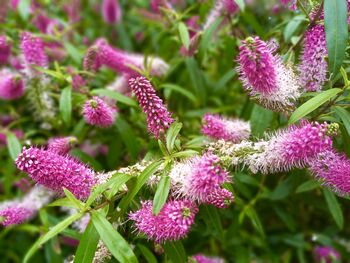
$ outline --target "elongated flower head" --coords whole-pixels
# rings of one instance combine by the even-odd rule
[[[34,213],[33,212],[32,210],[22,206],[20,203],[15,203],[11,205],[0,211],[0,216],[3,217],[3,221],[0,223],[5,226],[16,225],[20,224],[32,217]]]
[[[115,122],[116,110],[114,109],[108,105],[101,99],[95,96],[91,99],[86,101],[84,105],[83,111],[83,115],[85,120],[88,124],[103,128],[109,127]]]
[[[102,15],[105,22],[109,24],[114,24],[120,22],[121,18],[121,8],[119,4],[118,0],[103,0],[102,5]]]
[[[333,150],[329,150],[320,153],[311,163],[309,169],[311,173],[325,185],[329,187],[333,190],[340,194],[345,195],[350,195],[350,160],[343,154],[338,153]]]
[[[72,192],[77,198],[82,199],[87,198],[93,185],[95,184],[95,173],[85,165],[70,157],[61,155],[51,151],[33,147],[26,149],[25,146],[17,158],[16,163],[18,169],[28,174],[34,181],[51,189],[59,193],[63,193],[63,188],[65,188]]]
[[[175,200],[173,201],[168,201],[161,210],[158,215],[152,215],[152,202],[150,201],[143,202],[141,209],[129,215],[130,219],[135,221],[135,226],[138,231],[146,235],[149,239],[153,239],[158,243],[166,241],[177,240],[185,237],[189,231],[194,221],[195,214],[198,212],[198,208],[190,201]]]
[[[223,3],[223,5],[225,9],[228,14],[233,15],[239,11],[239,7],[236,2],[235,0],[221,0]]]
[[[209,204],[211,204],[219,208],[227,208],[234,200],[234,198],[231,192],[226,189],[222,188],[220,188],[210,193],[206,198],[205,202]]]
[[[138,77],[129,79],[129,85],[132,90],[136,96],[139,103],[143,111],[147,116],[148,129],[157,139],[160,134],[165,132],[169,127],[174,120],[172,119],[171,114],[164,105],[162,100],[157,96],[155,90],[149,81],[145,77]]]
[[[72,136],[68,136],[70,137],[63,137],[51,138],[48,142],[48,150],[55,152],[59,154],[64,155],[68,153],[71,149],[73,147],[77,144],[77,138]]]
[[[0,99],[8,100],[12,100],[20,98],[24,93],[24,81],[23,81],[21,76],[19,75],[6,70],[4,70],[0,72]]]
[[[266,94],[272,93],[273,91],[277,89],[276,68],[276,59],[273,55],[271,49],[266,42],[262,41],[258,36],[254,38],[250,37],[243,41],[239,49],[239,56],[238,60],[239,64],[239,70],[240,78],[245,88],[250,91],[253,95],[257,93]]]
[[[316,246],[314,249],[314,253],[315,259],[317,263],[329,263],[340,262],[341,258],[341,256],[338,251],[331,247],[327,246]]]
[[[196,255],[195,255],[190,258],[191,260],[193,260],[188,262],[199,263],[222,263],[226,262],[222,259],[217,257],[209,257],[202,254],[198,254]]]
[[[300,79],[300,85],[307,91],[320,91],[327,78],[328,65],[326,60],[327,54],[326,38],[325,34],[325,30],[323,25],[315,25],[307,30],[305,34],[305,38],[304,43],[301,60],[299,67]]]
[[[224,118],[219,115],[206,114],[203,118],[202,133],[206,135],[215,139],[221,139],[234,142],[236,143],[244,139],[248,139],[250,135],[251,130],[249,122],[247,122],[237,119],[228,119]]]
[[[12,46],[12,42],[10,42],[6,35],[2,35],[1,37],[0,35],[0,66],[1,64],[5,64],[7,63],[9,58],[11,54]]]
[[[45,68],[48,66],[48,59],[44,49],[44,44],[42,40],[38,37],[33,36],[32,34],[28,32],[24,32],[21,36],[21,48],[24,60],[25,66],[25,68],[33,72],[32,66],[37,66]]]

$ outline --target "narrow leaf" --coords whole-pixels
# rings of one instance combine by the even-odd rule
[[[178,262],[187,262],[186,252],[181,241],[178,241],[174,242],[166,242],[163,247],[166,254],[170,259],[173,263]]]
[[[170,84],[166,83],[161,86],[162,87],[166,90],[173,91],[177,92],[183,95],[190,100],[195,103],[197,103],[197,98],[189,91],[179,86],[174,84]]]
[[[105,89],[96,89],[91,91],[91,93],[95,95],[105,96],[113,99],[119,102],[129,106],[137,107],[138,105],[135,100],[132,99],[118,92]]]
[[[71,43],[64,41],[66,42],[63,42],[65,48],[70,56],[74,60],[76,64],[81,64],[83,57],[83,56],[79,50],[73,45]]]
[[[165,203],[167,199],[169,193],[170,187],[170,177],[164,174],[159,183],[154,197],[153,208],[153,214],[157,215],[158,214]]]
[[[182,123],[176,122],[169,127],[169,128],[166,135],[166,145],[169,152],[173,152],[172,151],[174,147],[175,141],[182,127]]]
[[[350,135],[350,113],[346,110],[344,108],[338,107],[334,107],[334,109],[337,115],[339,116],[343,123],[346,129],[348,134]]]
[[[71,98],[71,87],[67,87],[63,89],[60,98],[59,107],[62,118],[64,122],[68,125],[70,124],[71,120],[72,105]]]
[[[79,263],[81,262],[88,263],[92,262],[95,254],[99,239],[99,235],[92,222],[90,222],[87,226],[82,237],[81,238],[74,259],[74,263]]]
[[[17,158],[21,151],[21,145],[19,141],[15,135],[13,133],[9,132],[8,132],[6,137],[8,150],[9,150],[9,153],[12,159],[14,160]]]
[[[343,229],[344,221],[343,214],[337,199],[335,195],[331,191],[327,189],[323,189],[323,191],[328,207],[331,214],[337,225],[340,229]]]
[[[74,196],[68,189],[64,188],[63,189],[63,190],[66,196],[77,209],[82,209],[84,207],[84,203],[83,203]]]
[[[309,180],[298,186],[297,190],[296,188],[296,193],[300,193],[310,191],[319,187],[320,186],[319,183],[313,180]]]
[[[185,46],[186,50],[188,50],[190,45],[190,38],[188,30],[186,26],[183,22],[180,22],[178,26],[178,28],[180,36],[181,41],[184,46]]]
[[[157,259],[151,251],[145,246],[144,245],[138,244],[137,246],[148,263],[156,263],[158,262]]]

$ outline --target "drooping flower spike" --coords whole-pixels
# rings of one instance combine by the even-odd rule
[[[139,77],[129,79],[129,85],[133,92],[136,96],[139,103],[143,111],[147,116],[148,129],[157,139],[160,134],[165,132],[170,126],[173,121],[171,114],[167,109],[160,98],[156,94],[155,90],[149,80],[141,76]]]
[[[278,55],[272,55],[276,50],[276,46],[273,42],[267,43],[256,37],[250,37],[243,41],[240,47],[240,51],[238,59],[239,66],[237,68],[243,86],[249,93],[256,100],[265,107],[277,111],[288,112],[294,108],[294,104],[301,94],[301,90],[298,79],[290,65],[286,65],[282,62],[282,58]]]
[[[229,141],[236,143],[240,142],[241,140],[248,139],[250,135],[251,130],[249,122],[247,122],[237,119],[229,119],[221,117],[220,115],[206,114],[203,118],[202,132],[203,134],[215,139],[221,139]]]
[[[95,183],[95,172],[85,165],[76,160],[71,157],[61,155],[55,152],[34,147],[30,147],[26,150],[25,146],[17,158],[16,163],[18,169],[26,173],[36,182],[49,188],[50,189],[59,193],[63,193],[63,188],[67,189],[80,199],[84,199],[88,197],[92,188]]]
[[[77,143],[77,138],[72,136],[68,136],[70,137],[61,137],[53,138],[48,141],[48,150],[55,152],[59,154],[64,155],[68,153]]]
[[[116,109],[113,108],[101,99],[96,96],[91,99],[86,101],[83,108],[83,115],[85,120],[88,124],[103,128],[106,128],[111,126],[115,121],[116,113]]]
[[[6,69],[3,69],[0,73],[0,99],[7,100],[12,100],[17,99],[23,96],[24,92],[24,82],[21,76],[21,75],[12,72]]]
[[[120,22],[122,13],[121,10],[118,0],[103,0],[102,3],[102,15],[105,22],[109,24],[114,24]]]
[[[37,185],[32,188],[21,200],[17,200],[6,202],[0,205],[0,217],[2,217],[1,224],[5,226],[16,225],[20,224],[34,217],[40,208],[44,206],[50,202],[54,196],[54,192],[42,186]]]
[[[130,214],[129,218],[135,222],[135,226],[137,231],[146,235],[148,239],[152,239],[159,243],[177,240],[184,238],[188,233],[194,221],[195,216],[198,211],[197,206],[193,202],[185,200],[176,200],[172,201],[168,201],[161,210],[158,215],[153,215],[152,210],[153,206],[152,201],[148,201],[142,202],[142,205],[140,209]]]

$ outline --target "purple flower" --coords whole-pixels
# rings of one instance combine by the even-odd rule
[[[44,44],[42,40],[38,37],[33,36],[32,34],[28,32],[24,32],[21,36],[21,48],[24,60],[25,66],[25,68],[29,71],[29,75],[37,74],[37,71],[32,68],[33,66],[37,66],[45,68],[48,66],[48,58],[45,52],[44,48]]]
[[[316,246],[314,249],[314,253],[315,259],[317,263],[330,263],[339,262],[341,261],[341,257],[338,251],[337,252],[334,248],[327,246]]]
[[[151,0],[150,4],[151,8],[154,12],[159,13],[161,12],[160,8],[171,9],[172,9],[172,7],[170,3],[166,0]]]
[[[251,130],[249,122],[247,122],[237,119],[228,119],[224,118],[219,115],[206,114],[203,118],[202,132],[203,134],[216,139],[221,139],[229,141],[236,143],[240,142],[241,140],[249,138]]]
[[[324,26],[319,24],[312,27],[308,29],[305,33],[305,39],[302,54],[301,61],[299,66],[300,78],[300,85],[307,91],[320,91],[323,85],[327,79],[327,75],[328,65],[326,59],[328,53],[327,50],[325,32]]]
[[[237,4],[236,4],[234,0],[215,0],[214,5],[207,16],[204,23],[203,28],[205,30],[209,28],[220,16],[227,14],[231,15],[235,15],[239,10],[239,8]],[[226,22],[229,20],[225,21]]]
[[[219,161],[219,158],[211,153],[207,153],[200,157],[194,157],[185,162],[175,164],[169,175],[171,179],[172,188],[175,194],[192,200],[196,200],[200,202],[206,202],[208,196],[219,190],[222,184],[229,181],[229,177],[228,172],[221,168]]]
[[[5,226],[14,225],[20,224],[34,217],[40,208],[44,206],[49,203],[54,196],[54,193],[48,189],[42,186],[34,186],[21,200],[17,200],[5,202],[0,205],[0,216],[4,218],[1,224]]]
[[[0,64],[5,64],[7,63],[9,58],[11,54],[12,46],[12,42],[9,41],[9,39],[7,39],[6,35],[2,35],[1,37],[0,35]]]
[[[234,198],[231,192],[226,189],[222,188],[220,188],[212,192],[206,197],[205,201],[207,204],[211,204],[219,208],[227,208],[234,200]]]
[[[340,194],[345,195],[350,195],[350,160],[343,154],[338,153],[333,150],[329,150],[318,153],[318,157],[311,161],[309,169],[311,173],[325,185],[329,187]]]
[[[239,6],[237,5],[235,0],[221,0],[223,3],[223,5],[227,13],[230,13],[228,14],[232,15],[236,14],[239,10]]]
[[[151,63],[151,75],[158,76],[163,76],[168,69],[168,65],[161,59],[156,57],[148,57],[146,60],[143,55],[128,53],[124,51],[118,49],[111,46],[103,39],[98,39],[94,45],[89,48],[85,56],[84,61],[84,69],[87,70],[94,71],[98,70],[101,66],[106,66],[115,71],[129,76],[136,76],[140,75],[139,71],[144,71],[145,69],[144,65]]]
[[[86,101],[84,105],[83,111],[83,115],[85,120],[88,124],[103,128],[106,128],[111,126],[115,122],[116,110],[108,105],[101,99],[96,96],[91,99]]]
[[[281,0],[281,4],[285,7],[289,6],[289,9],[292,11],[296,11],[297,9],[297,0]]]
[[[192,260],[197,263],[223,263],[226,262],[222,259],[217,257],[209,257],[202,254],[198,254],[193,256],[192,255],[191,260]],[[188,261],[191,262],[193,261]]]
[[[174,121],[171,116],[167,109],[164,105],[162,100],[157,96],[155,90],[151,84],[149,80],[142,76],[138,77],[129,79],[129,85],[132,90],[135,94],[140,105],[143,111],[147,116],[148,130],[157,138],[159,137],[160,133],[164,133]]]
[[[150,239],[154,239],[158,243],[174,240],[178,240],[184,238],[188,233],[194,221],[195,216],[198,211],[197,206],[192,202],[185,200],[176,200],[172,201],[168,201],[161,210],[158,215],[152,215],[152,201],[142,202],[142,208],[130,214],[129,218],[135,222],[135,226],[138,231],[146,235]]]
[[[118,0],[103,0],[102,5],[102,13],[104,21],[109,24],[114,24],[120,22],[121,18],[121,8],[119,4]]]
[[[2,70],[0,73],[0,99],[8,100],[12,100],[20,98],[24,93],[24,81],[23,81],[21,76],[17,74],[13,74],[13,73],[7,70]]]
[[[86,198],[89,196],[91,189],[95,183],[95,175],[94,171],[78,161],[70,157],[61,155],[51,151],[33,147],[26,149],[25,146],[17,158],[16,161],[17,168],[26,173],[36,182],[45,186],[59,193],[63,193],[63,188],[65,188],[72,192],[77,198],[82,199]]]
[[[48,141],[48,150],[55,152],[59,154],[64,155],[68,153],[71,149],[77,143],[77,139],[75,137],[71,136],[67,137],[61,137],[53,138]]]

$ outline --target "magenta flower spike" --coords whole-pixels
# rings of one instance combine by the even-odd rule
[[[85,120],[88,124],[102,128],[106,128],[112,126],[115,121],[116,113],[116,109],[113,108],[101,99],[96,96],[91,99],[86,101],[83,108],[83,115]]]
[[[151,0],[150,4],[152,11],[156,12],[157,13],[161,13],[161,9],[160,8],[168,9],[172,9],[172,5],[170,4],[168,0]]]
[[[141,209],[134,212],[129,215],[129,218],[135,222],[135,226],[137,231],[146,235],[150,239],[154,239],[158,244],[167,241],[178,240],[184,238],[188,233],[194,221],[195,216],[198,211],[197,206],[193,202],[185,200],[176,200],[172,201],[168,201],[161,210],[158,215],[152,215],[152,201],[142,202]]]
[[[205,200],[206,203],[209,204],[216,206],[218,208],[226,208],[234,201],[234,197],[231,192],[226,189],[222,188],[218,188],[220,189],[215,190],[208,195]]]
[[[327,49],[326,42],[325,30],[323,25],[315,25],[307,30],[305,34],[305,38],[304,43],[301,60],[299,67],[300,79],[300,85],[307,91],[320,91],[327,78],[328,65],[326,59],[328,53]]]
[[[6,35],[2,35],[1,37],[0,35],[0,65],[3,64],[1,65],[8,63],[9,58],[11,54],[12,46],[12,42],[10,42]]]
[[[48,141],[48,150],[55,152],[62,155],[66,155],[77,143],[77,138],[72,136],[68,136],[70,137],[61,137],[53,138]]]
[[[21,76],[17,74],[12,73],[12,72],[5,69],[5,70],[0,71],[0,99],[7,100],[12,100],[17,99],[23,96],[24,92],[24,82]]]
[[[220,115],[206,114],[203,118],[202,132],[203,134],[215,139],[222,139],[227,141],[231,141],[237,143],[245,139],[249,138],[251,130],[249,122],[247,122],[237,119],[229,119],[221,117]]]
[[[13,203],[7,207],[2,210],[1,208],[0,211],[0,216],[4,218],[4,220],[0,223],[4,226],[16,225],[21,224],[25,221],[30,219],[35,213],[36,212],[28,208],[24,207],[19,203]]]
[[[22,151],[16,159],[16,164],[18,169],[26,173],[36,182],[49,188],[50,189],[59,193],[63,193],[63,188],[65,188],[72,192],[77,198],[84,199],[88,197],[92,188],[95,183],[95,173],[90,168],[69,156],[63,156],[55,152],[34,147],[31,147],[27,149],[24,147]]]
[[[122,13],[121,12],[121,8],[119,4],[118,0],[103,0],[102,5],[102,15],[105,22],[109,24],[114,24],[120,22]]]
[[[331,263],[340,262],[341,260],[341,256],[338,251],[331,247],[327,246],[316,246],[314,249],[314,256],[317,263]]]
[[[329,187],[336,192],[342,195],[350,195],[350,160],[343,154],[338,153],[333,150],[328,150],[320,153],[315,159],[311,161],[309,169],[312,174],[325,185]]]
[[[192,262],[191,260],[190,262],[197,263],[222,263],[226,262],[221,258],[215,257],[209,257],[202,254],[198,254],[191,257]]]
[[[170,126],[174,121],[167,109],[164,105],[162,100],[157,96],[155,90],[149,80],[144,77],[140,76],[135,78],[130,78],[128,82],[130,87],[134,93],[143,111],[147,116],[148,129],[157,139],[160,134],[165,132]]]
[[[24,32],[21,36],[21,48],[23,56],[26,71],[30,76],[35,75],[39,74],[38,73],[34,68],[33,70],[33,66],[37,66],[45,68],[48,66],[48,58],[45,52],[44,45],[43,41],[38,37],[33,36],[32,34],[28,32]]]
[[[282,6],[286,7],[288,6],[291,11],[296,11],[297,9],[297,0],[281,0],[281,2]]]

